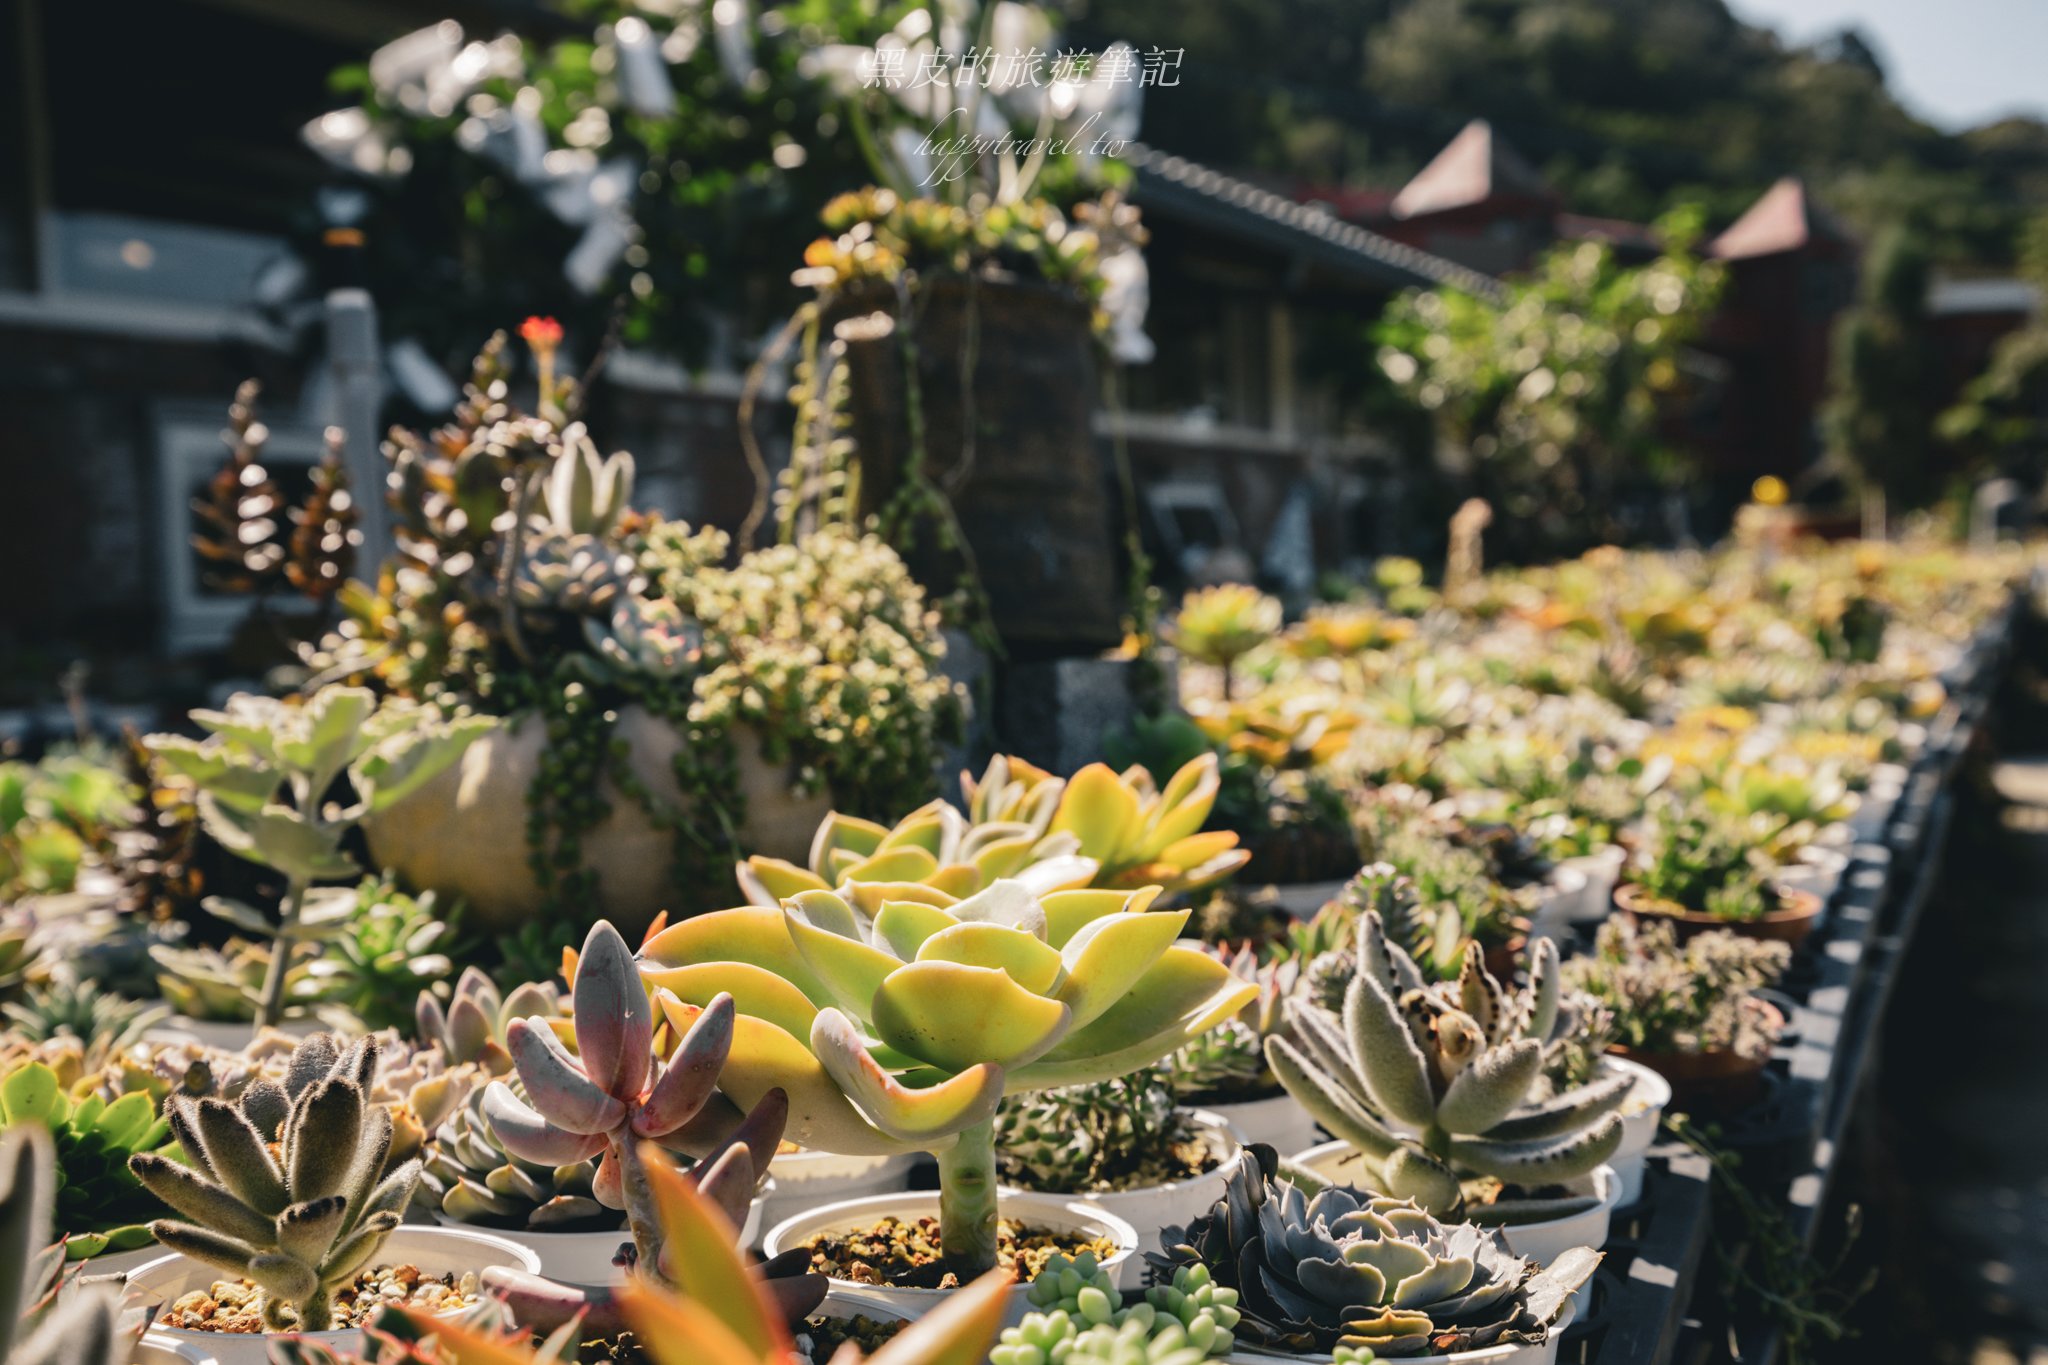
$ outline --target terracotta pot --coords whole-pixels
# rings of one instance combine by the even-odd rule
[[[542,911],[544,895],[527,862],[527,797],[545,746],[545,726],[529,713],[509,718],[466,749],[460,760],[367,824],[370,852],[378,864],[393,869],[407,885],[464,901],[473,924],[489,931],[511,930]],[[583,867],[596,870],[603,912],[632,940],[672,898],[673,834],[650,820],[640,804],[605,781],[599,789],[611,812],[582,838]],[[746,851],[803,861],[818,824],[830,810],[829,794],[797,796],[786,768],[764,760],[752,732],[740,729],[733,738],[739,786],[747,805],[739,840]],[[656,801],[673,807],[684,803],[671,763],[683,740],[671,725],[638,706],[622,709],[613,735],[629,745],[628,768]]]
[[[1638,922],[1659,918],[1671,923],[1680,944],[1699,934],[1714,930],[1727,930],[1746,938],[1779,941],[1797,947],[1814,930],[1824,903],[1817,894],[1796,888],[1778,887],[1782,908],[1754,920],[1730,920],[1686,909],[1650,896],[1633,884],[1622,884],[1614,893],[1615,906]]]
[[[1770,1061],[1769,1051],[1752,1058],[1727,1049],[1694,1053],[1641,1051],[1615,1044],[1608,1049],[1612,1055],[1643,1066],[1663,1077],[1670,1085],[1672,1095],[1665,1109],[1700,1116],[1725,1116],[1744,1110],[1762,1098],[1765,1088],[1764,1073]],[[1785,1017],[1777,1007],[1763,1002],[1781,1030]]]

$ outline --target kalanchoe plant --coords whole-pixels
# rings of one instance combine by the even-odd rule
[[[677,1140],[694,1119],[718,1120],[722,1109],[711,1105],[733,1039],[735,1012],[731,996],[715,996],[685,1024],[677,1023],[678,1042],[665,1059],[654,1056],[655,1006],[623,939],[607,920],[592,927],[576,963],[573,987],[574,1054],[543,1016],[512,1019],[505,1040],[524,1094],[497,1080],[484,1091],[482,1110],[503,1149],[512,1156],[550,1168],[600,1157],[591,1192],[603,1207],[625,1210],[640,1266],[662,1266],[661,1222],[642,1149],[648,1140]],[[785,1101],[771,1089],[756,1098],[739,1136],[700,1176],[701,1186],[743,1210],[781,1135]]]
[[[11,1365],[122,1365],[130,1359],[144,1315],[125,1308],[120,1290],[109,1282],[83,1283],[64,1280],[65,1249],[52,1226],[52,1210],[57,1198],[57,1155],[46,1132],[36,1123],[12,1124],[0,1136],[0,1359]]]
[[[490,723],[477,717],[443,723],[420,709],[379,702],[367,689],[330,686],[298,706],[252,694],[235,695],[225,711],[194,711],[191,718],[210,733],[204,742],[160,734],[145,741],[158,760],[197,785],[200,817],[208,832],[232,853],[281,872],[288,887],[275,924],[253,906],[219,897],[208,897],[206,907],[244,931],[275,940],[257,1008],[258,1022],[273,1025],[283,1017],[294,950],[300,940],[340,919],[355,907],[355,892],[342,888],[309,904],[315,883],[350,877],[360,871],[341,845],[351,829],[372,812],[387,808],[453,762]],[[351,805],[332,799],[344,775],[354,796]]]
[[[1509,1251],[1495,1231],[1470,1223],[1446,1225],[1414,1202],[1332,1186],[1310,1198],[1278,1174],[1279,1160],[1271,1148],[1256,1144],[1239,1157],[1223,1199],[1184,1230],[1171,1228],[1163,1235],[1166,1251],[1146,1258],[1161,1275],[1199,1264],[1238,1294],[1237,1336],[1262,1347],[1293,1353],[1365,1348],[1383,1357],[1448,1354],[1508,1343],[1541,1343],[1602,1257],[1587,1247],[1568,1249],[1543,1269]]]
[[[10,1127],[39,1127],[48,1133],[55,1150],[52,1212],[66,1241],[65,1254],[75,1259],[148,1245],[151,1233],[145,1222],[163,1209],[129,1169],[130,1157],[165,1147],[171,1132],[148,1093],[130,1093],[110,1102],[95,1093],[74,1100],[63,1091],[57,1071],[39,1060],[16,1067],[0,1083],[0,1122]]]
[[[967,812],[944,800],[931,802],[891,827],[837,813],[827,817],[814,838],[808,868],[757,855],[739,867],[740,883],[750,903],[770,908],[805,891],[840,890],[859,883],[919,883],[954,897],[971,896],[1001,879],[1013,879],[1040,893],[1091,886],[1124,889],[1154,884],[1169,893],[1199,889],[1241,867],[1248,854],[1238,848],[1235,833],[1202,830],[1220,789],[1215,755],[1205,754],[1181,767],[1162,791],[1143,767],[1133,766],[1120,775],[1101,763],[1088,766],[1070,780],[1059,779],[1018,758],[997,755],[978,780],[962,775]]]
[[[997,1263],[997,1222],[994,1116],[1002,1095],[1097,1081],[1147,1066],[1234,1014],[1257,993],[1214,958],[1174,943],[1190,912],[1146,911],[1156,891],[1072,890],[1036,895],[1019,882],[1001,881],[962,901],[920,884],[855,884],[850,899],[831,891],[803,891],[777,910],[742,908],[689,919],[652,938],[641,953],[649,981],[675,993],[670,1018],[681,1029],[728,994],[739,1009],[720,1087],[741,1105],[781,1088],[790,1098],[790,1137],[805,1147],[852,1154],[924,1150],[939,1159],[941,1237],[947,1266],[975,1275]]]
[[[190,1221],[163,1219],[150,1225],[159,1242],[177,1252],[251,1281],[262,1291],[261,1316],[269,1331],[325,1331],[333,1319],[333,1294],[366,1267],[401,1219],[421,1173],[415,1160],[386,1171],[393,1132],[391,1115],[368,1098],[380,1052],[375,1039],[361,1039],[345,1049],[334,1035],[314,1034],[296,1048],[284,1084],[262,1078],[248,1085],[235,1105],[222,1100],[173,1098],[165,1109],[190,1166],[150,1153],[131,1158],[130,1167],[151,1191]]]
[[[1386,937],[1378,915],[1368,912],[1357,925],[1357,967],[1339,1015],[1308,1003],[1292,1013],[1296,1040],[1268,1040],[1267,1057],[1285,1087],[1329,1130],[1351,1143],[1364,1160],[1375,1188],[1448,1216],[1466,1209],[1463,1181],[1476,1175],[1530,1188],[1587,1175],[1614,1153],[1623,1135],[1617,1110],[1633,1084],[1624,1074],[1538,1100],[1547,1048],[1573,1028],[1571,1014],[1560,1009],[1560,971],[1554,943],[1540,940],[1531,960],[1529,985],[1511,990],[1486,972],[1476,946],[1468,946],[1458,981],[1427,986],[1412,960]],[[1592,1200],[1530,1198],[1502,1199],[1471,1211],[1494,1222],[1561,1216]]]

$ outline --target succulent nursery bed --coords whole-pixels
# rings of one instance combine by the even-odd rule
[[[727,566],[724,540],[632,508],[630,456],[601,456],[552,379],[530,415],[511,406],[504,347],[488,350],[453,427],[393,442],[402,549],[270,694],[243,693],[120,756],[64,755],[8,769],[0,1185],[17,1239],[39,1303],[66,1259],[185,1275],[152,1330],[218,1338],[330,1329],[341,1357],[582,1356],[699,1365],[681,1344],[731,1338],[735,1365],[784,1365],[846,1324],[877,1365],[987,1359],[998,1365],[1440,1356],[1668,1360],[1719,1275],[1768,1279],[1811,1243],[1874,1033],[1933,875],[1950,786],[2002,668],[2031,559],[1926,546],[1729,546],[1708,556],[1620,552],[1430,585],[1399,561],[1288,626],[1277,603],[1241,586],[1200,591],[1133,641],[1181,690],[1068,776],[998,753],[953,788],[933,777],[934,755],[968,699],[946,676],[940,621],[887,543],[831,520]],[[117,1291],[71,1280],[38,1309],[39,1333],[126,1311]],[[862,766],[861,697],[882,697],[887,764]],[[780,1168],[799,1201],[752,1229]],[[424,1261],[439,1247],[422,1292],[384,1269]],[[1772,1322],[1739,1325],[1767,1354]]]

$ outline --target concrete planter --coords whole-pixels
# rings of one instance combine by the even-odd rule
[[[768,1231],[763,1253],[770,1258],[800,1246],[819,1235],[857,1230],[888,1216],[907,1221],[939,1215],[939,1192],[917,1191],[877,1195],[825,1205],[790,1218]],[[1059,1196],[1007,1192],[1001,1198],[999,1216],[1025,1225],[1110,1239],[1119,1250],[1104,1262],[1104,1268],[1121,1283],[1124,1263],[1136,1256],[1138,1237],[1128,1222],[1103,1209]],[[831,1290],[884,1304],[910,1321],[919,1318],[946,1300],[952,1291],[867,1284],[833,1279]],[[1021,1283],[1008,1290],[1006,1322],[1014,1326],[1030,1308]]]
[[[527,796],[546,745],[545,725],[524,713],[505,720],[466,749],[459,761],[368,822],[366,828],[374,861],[396,872],[409,885],[463,900],[475,927],[498,931],[515,928],[542,910],[544,897],[526,859]],[[582,837],[583,866],[596,872],[605,914],[631,939],[672,899],[673,835],[652,821],[640,804],[605,782],[599,792],[611,807],[609,816]],[[831,809],[829,794],[795,795],[787,767],[765,761],[751,732],[741,729],[732,736],[739,786],[747,805],[739,843],[754,853],[803,860],[817,826]],[[672,726],[639,706],[623,708],[613,734],[628,745],[627,767],[656,802],[672,809],[685,804],[671,764],[684,741]]]
[[[474,1231],[404,1225],[393,1231],[371,1261],[372,1266],[409,1263],[430,1274],[459,1274],[500,1267],[538,1273],[539,1261],[532,1251],[500,1236]],[[282,1338],[278,1333],[229,1334],[176,1328],[159,1322],[149,1333],[187,1360],[212,1358],[220,1365],[266,1365],[271,1343]],[[182,1295],[226,1277],[224,1272],[174,1253],[162,1256],[129,1273],[129,1292],[142,1301],[168,1305]],[[338,1353],[360,1353],[365,1342],[361,1329],[349,1328],[330,1331],[284,1334]]]

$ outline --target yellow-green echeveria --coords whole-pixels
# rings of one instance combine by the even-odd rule
[[[739,1013],[719,1087],[744,1110],[778,1086],[791,1099],[787,1138],[807,1148],[852,1154],[945,1149],[959,1131],[988,1123],[1004,1093],[1092,1082],[1148,1065],[1240,1011],[1258,989],[1197,948],[1175,944],[1189,912],[1147,910],[1159,890],[1073,889],[1036,893],[1020,881],[1002,879],[962,900],[927,886],[860,886],[852,896],[815,888],[790,897],[778,909],[750,906],[692,918],[662,931],[640,950],[641,969],[679,1030],[721,992],[731,994]]]
[[[1118,773],[1099,763],[1066,781],[1019,759],[998,754],[979,780],[963,775],[967,812],[944,800],[933,801],[890,827],[835,812],[818,827],[806,867],[757,855],[738,866],[738,879],[749,904],[771,909],[804,892],[835,890],[849,897],[866,885],[921,886],[958,899],[973,896],[1005,878],[1020,881],[1035,895],[1093,886],[1129,889],[1150,885],[1175,893],[1211,885],[1242,865],[1249,855],[1233,832],[1202,831],[1220,788],[1216,757],[1207,754],[1185,765],[1161,790],[1142,766]]]

